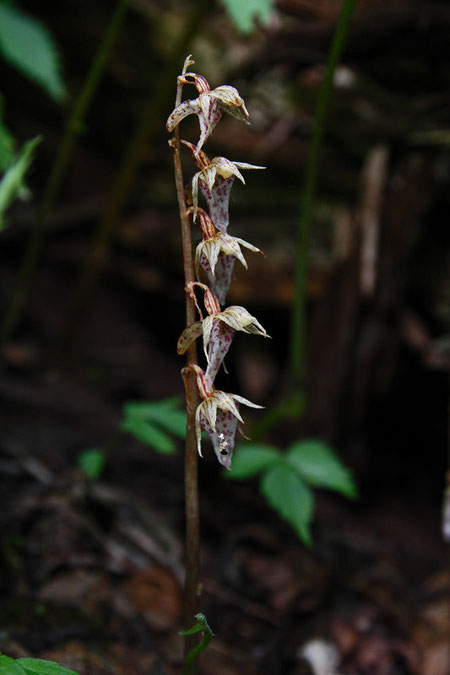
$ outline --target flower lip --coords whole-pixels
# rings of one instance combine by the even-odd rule
[[[211,387],[210,392],[197,407],[195,415],[195,426],[197,441],[197,446],[200,457],[201,455],[201,425],[209,433],[210,437],[217,432],[216,426],[216,422],[218,418],[218,410],[237,419],[239,422],[244,423],[236,404],[239,403],[254,408],[261,409],[264,407],[253,403],[241,396],[220,391]],[[203,382],[206,382],[205,374],[197,365],[195,368],[197,375],[197,385],[199,382],[199,375],[202,388],[199,392],[203,399]],[[227,442],[228,450],[232,452],[232,447]],[[220,449],[220,445],[218,457],[220,462]],[[233,445],[234,439],[235,427],[233,433]],[[222,429],[218,433],[225,433]],[[229,461],[231,461],[231,455],[229,455]],[[203,374],[203,381],[200,375]]]

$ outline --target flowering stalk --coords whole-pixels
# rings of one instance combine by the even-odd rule
[[[185,515],[186,521],[185,560],[186,570],[184,596],[184,624],[189,626],[192,616],[197,613],[198,603],[199,568],[199,514],[197,456],[195,425],[195,409],[198,399],[195,381],[188,367],[197,363],[196,347],[194,342],[187,350],[187,367],[183,372],[186,394],[187,425],[185,447],[185,470],[184,474],[185,492]],[[180,150],[179,131],[176,127],[174,137],[170,142],[174,155],[174,164],[175,180],[179,209],[181,228],[185,283],[194,282],[190,225],[185,201],[183,177]],[[186,298],[186,326],[190,325],[195,319],[195,306],[192,297],[187,293]],[[177,88],[176,105],[180,104],[182,93],[182,83],[178,81]],[[183,74],[191,63],[189,57],[184,61]],[[190,641],[186,641],[186,651],[191,647]]]
[[[248,267],[240,246],[256,252],[260,249],[228,233],[230,192],[235,177],[245,183],[239,169],[260,169],[264,168],[241,162],[233,162],[223,157],[208,158],[202,147],[225,112],[247,123],[248,113],[245,104],[236,89],[225,85],[212,90],[204,77],[187,71],[193,63],[189,55],[185,61],[182,73],[178,78],[176,105],[167,122],[167,129],[176,133],[169,143],[174,151],[175,180],[179,205],[182,234],[186,300],[186,327],[179,339],[177,349],[179,354],[187,353],[187,366],[182,370],[186,391],[187,427],[185,465],[186,512],[186,559],[185,620],[187,624],[196,610],[198,579],[198,533],[197,451],[201,457],[201,428],[209,434],[218,462],[230,470],[238,423],[244,423],[239,410],[239,404],[257,408],[261,407],[236,394],[231,394],[215,389],[214,381],[237,331],[268,337],[264,328],[244,307],[232,306],[220,309],[225,303],[235,259]],[[179,123],[191,113],[199,118],[200,136],[197,146],[187,141],[180,141],[190,149],[199,170],[192,179],[193,207],[186,206],[180,154]],[[202,238],[196,249],[195,270],[198,280],[195,281],[189,218],[190,214],[199,225]],[[205,371],[198,365],[195,347],[196,338],[203,336],[203,347],[207,365]],[[196,99],[181,101],[182,89],[185,84],[194,85],[199,93]],[[204,292],[203,302],[206,313],[205,319],[195,294],[197,288]],[[209,212],[198,206],[199,190],[205,199]],[[206,275],[209,286],[199,280],[202,273]],[[196,309],[201,319],[196,321]]]

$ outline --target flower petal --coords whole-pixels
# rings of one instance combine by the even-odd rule
[[[213,430],[203,414],[200,415],[200,422],[202,426],[208,434],[212,443],[216,455],[219,462],[228,469],[231,469],[231,461],[235,443],[235,438],[238,421],[230,412],[218,410],[217,415],[215,430]]]
[[[233,256],[239,260],[243,266],[247,269],[248,267],[245,259],[241,251],[239,244],[235,238],[227,234],[222,233],[218,232],[216,236],[217,236],[220,242],[221,246],[221,250],[227,255]]]
[[[242,121],[249,124],[248,119],[249,115],[243,99],[241,97],[238,92],[234,87],[227,85],[222,85],[209,92],[209,96],[217,98],[224,111]]]
[[[242,169],[258,169],[262,170],[267,168],[262,166],[256,165],[254,165],[242,162],[238,162],[234,161],[233,164]]]
[[[232,342],[235,332],[233,328],[224,324],[216,318],[214,322],[210,337],[208,352],[208,365],[205,373],[205,377],[210,385],[212,385]]]
[[[251,402],[243,397],[239,396],[240,395],[231,394],[230,396],[235,400],[242,404],[246,405],[246,406],[255,408],[259,409],[263,409],[265,407]],[[212,393],[215,394],[216,392]]]
[[[245,185],[245,181],[242,175],[238,169],[236,163],[232,162],[224,157],[216,157],[212,160],[211,164],[215,169],[215,173],[216,173],[224,178],[228,178],[233,175],[239,178]],[[210,189],[213,186],[209,185]]]
[[[197,406],[195,417],[195,429],[197,444],[197,448],[199,456],[202,457],[201,446],[201,428],[202,410],[203,402]]]
[[[230,306],[218,315],[218,319],[224,322],[236,330],[241,330],[248,333],[257,334],[268,337],[265,330],[255,317],[252,316],[244,307],[238,306]]]
[[[203,320],[203,340],[204,352],[206,357],[209,363],[208,354],[208,347],[210,340],[211,332],[214,324],[215,316],[209,315]]]
[[[200,181],[199,187],[208,205],[210,216],[216,228],[226,234],[229,222],[229,203],[231,190],[234,180],[234,175],[227,178],[216,174],[214,185],[211,190],[204,181]]]
[[[224,411],[218,411],[218,417],[216,423],[216,432],[210,435],[214,450],[219,463],[229,470],[231,469],[232,456],[235,444],[235,439],[238,422],[237,418],[233,416],[230,412]]]
[[[211,163],[200,172],[200,180],[206,184],[211,191],[214,184],[216,176],[216,169],[215,164]]]
[[[262,252],[260,249],[252,245],[246,241],[241,239],[237,237],[234,237],[235,241],[246,248],[254,252]]]
[[[200,264],[206,273],[208,278],[208,282],[211,290],[215,295],[222,306],[225,303],[226,297],[231,281],[231,276],[235,261],[235,257],[224,253],[220,251],[215,268],[214,275],[212,272],[208,261],[206,257],[202,252],[200,255]]]
[[[228,411],[236,417],[239,421],[243,423],[243,419],[240,415],[238,408],[234,402],[235,396],[222,391],[216,390],[210,394],[209,400],[213,399],[217,407],[224,411]]]
[[[189,100],[184,101],[174,109],[167,120],[166,125],[167,130],[170,132],[186,117],[191,114],[195,114],[200,115],[201,111],[200,103],[198,97],[197,99]]]
[[[184,354],[192,343],[202,334],[203,330],[203,326],[201,321],[197,321],[192,324],[183,331],[178,341],[177,346],[177,353],[180,355]]]
[[[211,271],[214,276],[215,268],[220,250],[220,243],[214,238],[199,243],[196,250],[195,262],[196,266],[197,276],[199,275],[198,269],[200,263],[201,255],[205,256],[208,262]]]
[[[200,102],[201,114],[198,114],[200,129],[200,138],[197,144],[196,152],[199,153],[203,145],[212,132],[222,116],[222,110],[217,101],[211,99],[210,93],[206,93],[199,96]]]
[[[205,419],[211,427],[214,432],[215,430],[217,411],[217,405],[212,395],[203,402],[202,409],[202,413]]]

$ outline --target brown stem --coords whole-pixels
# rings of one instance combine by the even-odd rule
[[[197,365],[197,356],[195,342],[187,349],[187,366],[183,371],[186,393],[187,429],[186,434],[185,457],[185,501],[186,535],[185,563],[186,565],[184,599],[184,621],[186,629],[192,624],[193,618],[198,611],[199,563],[199,526],[198,465],[197,443],[195,429],[195,410],[199,402],[194,370],[188,366]],[[174,164],[175,180],[180,216],[185,280],[185,286],[195,281],[192,254],[192,249],[190,223],[185,200],[180,148],[179,132],[177,128],[170,144],[174,152]],[[195,320],[195,305],[190,293],[186,290],[186,326],[191,325]],[[178,82],[176,105],[181,102],[182,82]],[[185,654],[192,648],[192,635],[190,639],[185,640]],[[188,58],[185,63],[185,69],[188,62]]]

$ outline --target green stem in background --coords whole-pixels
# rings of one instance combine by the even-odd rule
[[[341,10],[336,27],[326,67],[323,81],[320,88],[313,133],[306,163],[305,176],[300,203],[300,219],[298,228],[297,251],[295,266],[295,288],[290,340],[290,355],[289,359],[290,375],[294,390],[300,403],[304,406],[305,396],[306,352],[306,315],[308,260],[311,221],[321,154],[335,70],[341,56],[357,0],[343,0]]]
[[[306,404],[306,330],[307,277],[310,229],[322,147],[335,70],[341,56],[357,0],[343,0],[341,9],[329,54],[323,81],[321,85],[318,98],[313,132],[306,163],[305,174],[300,203],[300,213],[295,263],[294,302],[291,323],[289,359],[289,386],[287,395],[280,405],[271,409],[258,424],[252,427],[252,440],[257,440],[262,437],[282,419],[297,418],[304,413]]]
[[[342,53],[357,0],[343,0],[341,9],[329,54],[323,81],[320,88],[312,138],[308,153],[305,172],[305,178],[300,201],[300,218],[299,222],[295,268],[295,290],[290,339],[290,377],[299,402],[304,408],[305,394],[306,356],[306,323],[307,281],[310,228],[322,147],[333,84],[334,74]]]
[[[151,95],[142,110],[141,119],[129,144],[113,183],[109,200],[94,232],[92,244],[77,283],[70,312],[62,341],[62,351],[70,350],[77,338],[82,326],[84,317],[108,252],[109,246],[121,213],[134,184],[140,167],[148,151],[149,140],[159,131],[174,80],[178,73],[179,64],[184,56],[193,37],[197,33],[210,5],[210,0],[197,0],[193,5],[188,19],[174,48],[167,66],[154,77]]]
[[[214,635],[210,627],[204,614],[199,613],[195,615],[197,622],[191,629],[179,631],[179,635],[189,636],[201,631],[203,632],[203,638],[202,642],[188,652],[185,661],[185,667],[182,675],[192,675],[196,658],[202,651],[206,649]]]
[[[117,0],[116,7],[106,30],[83,87],[75,103],[72,113],[67,121],[63,137],[46,183],[34,226],[31,232],[18,275],[18,279],[10,307],[4,319],[0,333],[1,341],[6,341],[12,336],[20,322],[37,264],[47,223],[53,209],[55,201],[75,144],[78,137],[83,131],[85,117],[96,91],[114,42],[117,36],[128,4],[128,0]]]

